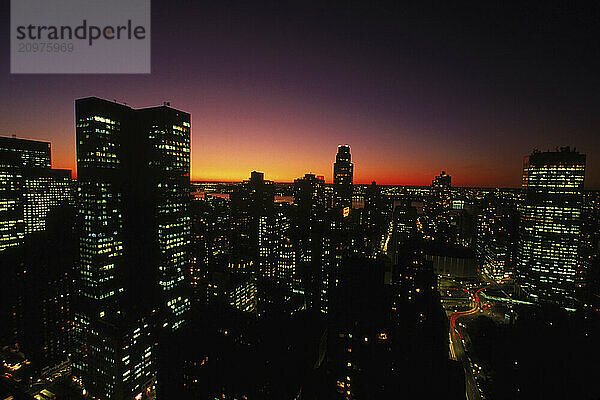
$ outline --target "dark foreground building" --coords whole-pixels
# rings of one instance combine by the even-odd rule
[[[189,266],[190,224],[189,209],[190,135],[190,115],[167,105],[136,110],[124,105],[96,98],[83,98],[75,102],[77,147],[78,186],[77,201],[78,257],[75,279],[78,291],[75,295],[73,326],[75,345],[73,359],[75,374],[83,379],[84,386],[91,395],[103,399],[130,399],[153,388],[157,372],[156,349],[160,332],[176,332],[183,326],[189,303],[184,284],[184,272]]]

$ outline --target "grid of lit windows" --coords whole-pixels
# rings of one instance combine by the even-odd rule
[[[243,312],[253,312],[256,310],[257,302],[257,288],[255,278],[248,277],[235,285],[229,294],[229,301],[231,306]]]
[[[290,218],[283,209],[277,209],[272,215],[259,216],[258,235],[259,259],[260,270],[264,277],[273,279],[276,282],[291,288],[295,273],[295,252],[292,245],[291,236],[291,222]]]
[[[73,203],[72,181],[69,170],[51,170],[51,160],[50,143],[6,137],[0,137],[0,251],[6,248],[18,245],[26,235],[38,231],[44,230],[46,215],[51,208],[63,202]]]
[[[91,396],[102,398],[129,399],[135,398],[156,381],[155,349],[157,338],[153,332],[157,329],[177,330],[185,324],[190,302],[184,290],[184,274],[190,267],[191,219],[189,213],[190,133],[190,115],[165,106],[136,110],[122,104],[94,98],[76,100],[77,162],[78,167],[77,216],[79,251],[77,284],[79,300],[73,330],[79,333],[78,345],[73,358],[76,375],[80,376]]]
[[[550,301],[566,306],[575,306],[579,283],[577,277],[581,275],[581,261],[579,255],[582,207],[582,192],[585,173],[585,155],[563,148],[555,152],[533,152],[524,162],[523,187],[526,192],[525,201],[520,206],[521,221],[520,226],[520,239],[518,253],[518,279],[522,288],[535,299]]]
[[[184,296],[171,297],[170,293],[180,291],[185,285],[185,275],[190,266],[191,222],[189,211],[190,131],[189,115],[170,111],[161,116],[164,122],[154,124],[149,128],[148,139],[151,144],[154,156],[150,157],[149,167],[155,169],[158,179],[157,187],[158,201],[157,207],[158,223],[157,229],[158,245],[160,250],[159,273],[159,283],[167,298],[167,320],[162,324],[173,330],[179,329],[185,322],[185,314],[190,310],[190,303],[188,298]]]

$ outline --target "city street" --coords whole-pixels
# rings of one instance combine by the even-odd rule
[[[474,364],[469,355],[468,345],[469,339],[465,329],[460,321],[467,321],[469,317],[480,314],[488,314],[489,306],[481,302],[480,294],[490,284],[482,284],[478,285],[468,284],[469,288],[464,287],[463,284],[446,278],[441,278],[440,287],[440,292],[442,295],[442,302],[449,317],[449,347],[450,357],[454,360],[462,362],[465,373],[466,396],[468,400],[478,400],[486,398],[477,380],[476,376],[482,372],[481,367]],[[471,307],[467,310],[458,311],[459,308],[464,308]]]

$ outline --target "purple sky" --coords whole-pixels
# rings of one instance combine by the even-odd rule
[[[8,54],[9,32],[7,1],[0,5],[1,28],[0,57],[0,134],[52,141],[55,167],[75,168],[73,99],[90,95],[119,100],[136,107],[156,105],[169,100],[173,106],[192,113],[192,175],[194,179],[233,180],[248,178],[250,170],[262,170],[269,179],[289,181],[310,171],[330,179],[337,144],[351,144],[357,182],[427,184],[442,168],[452,173],[454,185],[520,186],[522,158],[535,147],[544,150],[570,144],[588,155],[586,187],[600,188],[599,106],[598,5],[580,9],[548,2],[541,8],[505,3],[501,7],[455,3],[442,10],[429,5],[399,8],[369,8],[366,2],[337,8],[306,3],[292,7],[266,3],[219,2],[209,8],[201,2],[179,0],[164,2],[152,1],[152,75],[10,75]]]

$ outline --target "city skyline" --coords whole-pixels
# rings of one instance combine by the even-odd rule
[[[600,357],[600,134],[600,3],[566,2],[281,2],[204,2],[192,0],[0,0],[0,53],[0,149],[0,400],[294,400],[437,399],[451,400],[600,399],[595,361]]]
[[[290,182],[310,171],[332,180],[329,151],[339,144],[351,144],[356,162],[355,182],[367,183],[427,185],[440,170],[449,170],[458,186],[486,186],[519,187],[522,158],[534,148],[544,150],[569,145],[588,154],[587,188],[600,188],[595,150],[599,148],[596,79],[597,61],[593,38],[598,27],[590,21],[596,9],[581,8],[554,14],[551,8],[519,6],[509,11],[500,7],[450,6],[436,10],[406,7],[398,10],[370,9],[357,5],[344,10],[282,5],[259,11],[250,6],[232,10],[177,1],[153,5],[152,75],[1,75],[0,134],[52,141],[55,167],[75,170],[75,156],[72,99],[93,95],[145,107],[167,102],[196,116],[192,138],[192,180],[243,180],[249,171],[262,170],[273,180]],[[9,71],[8,58],[0,59],[0,70]],[[8,37],[8,23],[0,29]],[[413,18],[425,14],[427,19]]]
[[[239,177],[219,179],[204,179],[201,177],[194,177],[192,172],[190,179],[191,182],[202,183],[240,183],[245,181],[248,177],[249,173],[258,172],[262,173],[275,183],[288,184],[293,184],[295,180],[308,174],[324,178],[325,184],[334,185],[334,163],[329,166],[331,170],[329,175],[325,174],[320,171],[309,170],[295,177],[288,179],[286,178],[281,180],[275,179],[267,171],[255,168],[245,171]],[[452,174],[452,169],[446,170],[434,171],[430,177],[424,177],[424,182],[410,183],[401,183],[393,182],[389,183],[365,177],[365,181],[354,182],[358,185],[367,186],[375,182],[379,185],[388,186],[412,186],[423,187],[430,186],[440,172],[447,173],[455,179],[458,178]],[[506,186],[489,184],[477,185],[453,185],[454,187],[477,188],[493,188],[518,189],[522,187],[522,175],[519,175],[519,184]],[[54,156],[52,156],[52,169],[69,171],[73,179],[77,180],[77,168],[75,164],[72,168],[64,168],[55,164]],[[13,138],[17,139],[41,142],[47,142],[51,144],[51,150],[53,153],[52,141],[43,139],[20,137],[16,135],[8,136],[0,135],[0,137],[7,139]],[[555,151],[566,146],[557,146],[554,148],[542,149],[532,148],[529,153],[521,157],[523,161],[533,152],[550,152]],[[584,188],[586,190],[598,190],[598,187],[587,184],[587,170]],[[336,147],[345,146],[353,147],[348,144],[338,144]],[[130,106],[128,103],[115,103],[123,105]],[[580,149],[573,148],[575,151]],[[193,159],[193,151],[191,155]]]
[[[141,109],[94,97],[75,99],[79,180],[71,181],[64,170],[51,173],[51,143],[2,137],[2,243],[0,256],[12,283],[4,286],[6,327],[0,332],[9,345],[3,348],[5,370],[16,372],[0,387],[5,393],[36,392],[45,397],[64,391],[79,398],[143,399],[228,397],[227,393],[263,393],[246,398],[281,398],[316,391],[322,399],[394,398],[401,394],[426,398],[486,399],[488,393],[505,399],[544,393],[564,398],[566,393],[595,394],[592,383],[577,387],[555,388],[533,378],[515,379],[515,370],[528,377],[541,368],[536,348],[545,348],[565,331],[573,338],[589,337],[576,353],[581,361],[593,350],[597,332],[585,321],[598,318],[598,191],[583,193],[586,155],[566,146],[550,152],[532,151],[523,164],[523,190],[460,188],[452,185],[453,177],[444,170],[433,178],[430,186],[404,189],[373,184],[355,191],[352,148],[340,144],[332,161],[335,183],[325,186],[323,178],[308,173],[294,181],[292,203],[276,201],[277,194],[292,189],[274,185],[262,172],[252,171],[248,180],[230,185],[228,197],[197,195],[203,184],[189,185],[191,115],[169,105]],[[30,365],[51,367],[56,374],[40,387],[18,385],[22,376],[36,376]],[[271,363],[311,372],[307,381],[294,371],[294,380],[280,378]],[[589,373],[557,371],[545,360],[542,373],[572,380]],[[492,358],[482,345],[500,340],[505,354]],[[538,331],[563,320],[561,330],[539,340]],[[294,335],[282,334],[287,323],[304,325]],[[548,358],[572,359],[571,348]],[[263,338],[273,332],[283,343]],[[22,362],[6,361],[12,351]],[[239,387],[242,375],[250,378]],[[231,365],[243,365],[238,373]],[[248,369],[245,360],[257,365]]]

